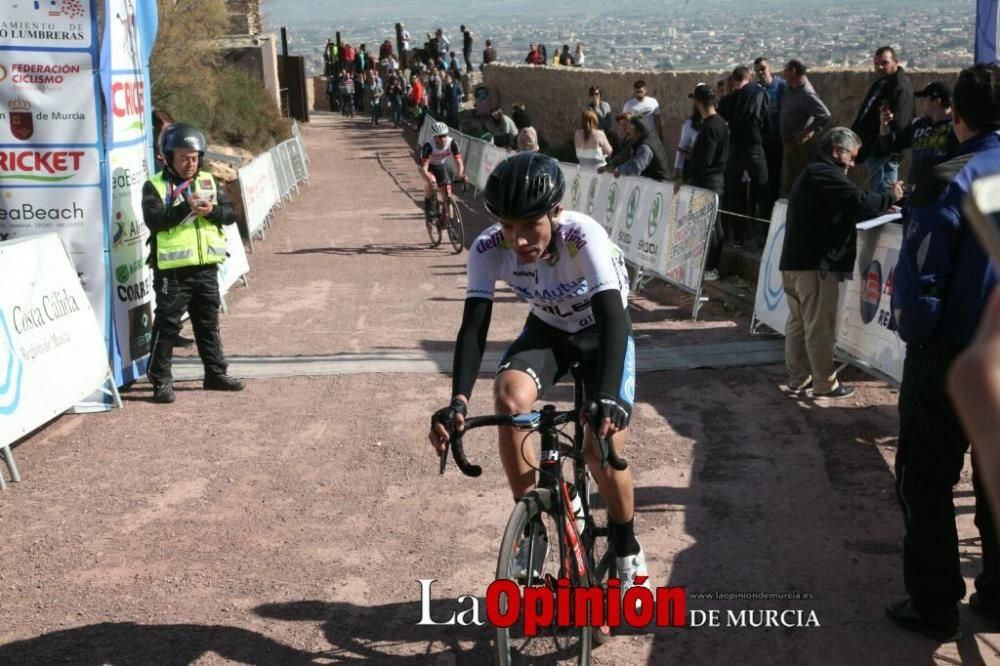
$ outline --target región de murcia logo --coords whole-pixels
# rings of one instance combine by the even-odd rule
[[[22,98],[15,98],[9,102],[10,118],[10,127],[12,135],[17,139],[22,141],[26,141],[32,137],[34,129],[30,102]]]

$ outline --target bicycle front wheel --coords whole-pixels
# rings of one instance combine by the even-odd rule
[[[460,212],[456,202],[453,198],[449,198],[448,203],[449,219],[447,231],[449,239],[455,254],[461,253],[464,247],[464,228]]]
[[[577,478],[577,492],[587,498],[589,521],[583,539],[591,585],[599,586],[606,590],[608,578],[617,578],[617,573],[614,550],[611,546],[606,504],[598,493],[596,483],[584,465],[581,473]],[[605,625],[593,629],[592,636],[594,648],[611,641],[612,635],[609,627]]]
[[[533,632],[526,631],[525,602],[525,591],[533,587],[533,594],[552,594],[552,609],[557,608],[555,582],[559,575],[560,557],[558,542],[558,528],[553,511],[553,498],[549,489],[538,489],[518,502],[508,522],[501,545],[496,574],[496,579],[517,581],[521,600],[512,601],[501,594],[499,601],[500,616],[506,616],[513,602],[522,610],[516,622],[508,628],[497,627],[496,645],[497,663],[503,666],[530,664],[576,664],[586,666],[590,664],[592,641],[592,627],[559,626],[563,624],[573,624],[573,618],[555,618],[545,626],[537,626]],[[589,579],[585,572],[581,577],[573,568],[567,573],[573,587],[589,585]]]

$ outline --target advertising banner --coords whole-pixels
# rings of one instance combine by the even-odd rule
[[[143,363],[150,350],[154,301],[151,270],[147,263],[150,233],[143,220],[141,205],[141,190],[148,171],[148,154],[146,145],[142,142],[109,150],[111,193],[111,248],[113,321],[120,367],[127,368],[136,363]]]
[[[0,51],[0,95],[4,101],[0,113],[0,144],[37,145],[96,144],[98,140],[98,127],[101,121],[98,109],[93,73],[93,55],[88,52]]]
[[[95,45],[96,26],[94,2],[86,0],[22,0],[4,3],[3,13],[0,19],[0,48],[34,48],[52,51],[70,49],[81,51],[91,51]]]
[[[221,293],[226,294],[230,287],[234,284],[244,275],[249,272],[250,268],[242,239],[237,224],[222,226],[225,235],[228,257],[219,267],[218,276]]]
[[[111,300],[113,304],[111,360],[118,385],[130,384],[145,373],[152,334],[152,316],[154,305],[151,267],[147,264],[149,232],[142,219],[141,204],[142,187],[152,174],[152,110],[147,102],[150,89],[148,63],[155,35],[157,13],[156,4],[147,0],[105,0],[105,20],[101,56],[101,76],[108,130],[106,153],[107,178],[110,185],[106,192],[110,221],[112,279]]]
[[[788,308],[779,267],[785,232],[785,219],[788,201],[782,199],[775,203],[772,214],[765,245],[762,253],[755,299],[754,315],[757,321],[766,325],[776,332],[784,334],[788,313]]]
[[[260,155],[238,172],[240,188],[245,212],[248,231],[251,235],[255,234],[263,227],[272,208],[280,200],[278,178],[274,167],[272,153],[268,152]]]
[[[474,183],[478,189],[484,190],[489,177],[498,164],[504,160],[508,155],[508,150],[488,144],[484,144],[481,155],[481,159],[478,171],[478,178],[479,182]]]
[[[666,231],[662,245],[664,256],[659,273],[668,281],[695,291],[700,291],[709,235],[718,213],[719,202],[716,194],[712,191],[686,186],[682,186],[676,196],[671,196],[667,210]]]
[[[898,224],[886,224],[871,230],[859,231],[858,253],[853,280],[843,283],[843,302],[839,312],[836,349],[838,353],[863,367],[871,368],[897,383],[901,382],[906,345],[890,327],[892,322],[891,301],[894,272],[902,242],[902,226]]]
[[[77,276],[77,270],[67,255],[58,235],[47,233],[0,244],[0,321],[0,447],[8,445],[66,410],[102,385],[108,372],[106,347],[104,337]]]
[[[56,233],[61,241],[60,254],[69,254],[97,325],[110,337],[110,326],[107,203],[103,194],[108,182],[103,167],[103,117],[97,76],[96,0],[48,0],[6,3],[0,21],[0,240],[18,240],[44,233]],[[9,291],[6,282],[1,291]]]

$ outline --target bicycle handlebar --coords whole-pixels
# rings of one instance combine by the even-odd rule
[[[450,447],[445,447],[440,456],[440,475],[445,470],[449,448],[456,463],[464,475],[477,478],[483,472],[481,467],[470,463],[464,451],[463,438],[465,433],[476,428],[494,426],[516,426],[516,415],[486,415],[466,418],[463,429],[459,432],[452,423],[445,423],[449,436]],[[536,417],[527,424],[521,423],[522,428],[529,432],[562,425],[573,421],[577,416],[577,411],[554,411],[549,413],[533,412],[529,415],[520,415]],[[602,468],[610,464],[613,469],[620,471],[627,469],[629,463],[614,451],[610,437],[597,439]],[[593,432],[597,432],[594,422],[596,411],[596,405],[591,404],[588,409],[588,416]]]

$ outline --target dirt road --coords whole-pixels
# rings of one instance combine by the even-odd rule
[[[419,579],[434,579],[432,617],[447,619],[461,595],[482,596],[492,577],[499,540],[511,505],[489,433],[468,438],[467,451],[486,469],[481,479],[464,479],[453,466],[442,478],[424,437],[430,413],[448,400],[450,380],[440,373],[384,373],[252,379],[242,394],[205,393],[197,381],[180,385],[174,405],[152,405],[148,384],[127,390],[125,410],[101,415],[65,416],[15,449],[24,480],[0,496],[0,664],[164,664],[483,664],[491,661],[490,627],[417,626],[422,614]],[[637,526],[656,584],[686,587],[689,609],[718,612],[721,626],[627,631],[596,653],[599,664],[881,664],[996,663],[1000,638],[963,606],[964,641],[940,647],[896,628],[884,618],[883,603],[902,595],[901,524],[891,473],[897,427],[894,391],[856,373],[856,399],[830,406],[788,400],[779,393],[780,366],[640,373],[629,456],[637,476]],[[312,163],[311,185],[277,219],[274,229],[251,257],[251,287],[234,290],[222,328],[227,354],[244,357],[450,351],[464,300],[464,256],[429,248],[417,205],[418,179],[400,132],[320,114],[303,132]],[[654,287],[633,300],[631,308],[641,349],[747,340],[747,320],[711,302],[693,324],[686,295]],[[975,575],[981,555],[972,519],[971,487],[966,477],[957,493],[965,575]],[[498,352],[518,333],[527,310],[507,293],[499,297],[489,345]],[[766,609],[813,612],[820,627],[732,627]],[[480,203],[469,192],[463,202],[471,232],[485,227]],[[799,593],[800,600],[724,599],[726,593]],[[482,376],[475,389],[474,412],[489,410],[490,380]]]

